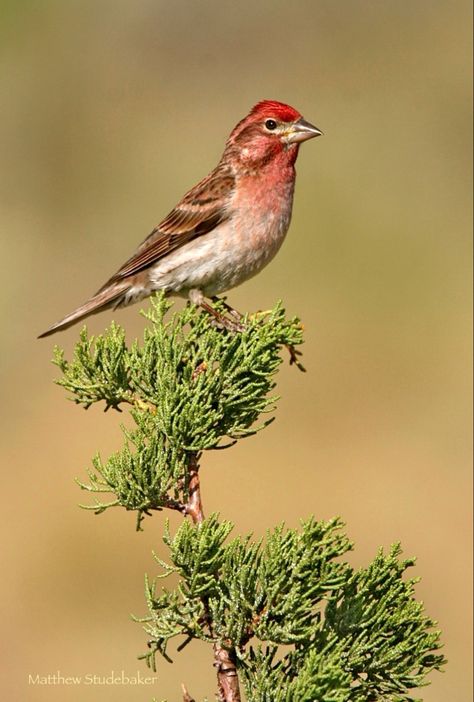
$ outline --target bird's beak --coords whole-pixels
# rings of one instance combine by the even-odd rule
[[[302,142],[321,135],[324,133],[319,129],[302,118],[301,118],[293,124],[285,136],[285,141],[290,144]]]

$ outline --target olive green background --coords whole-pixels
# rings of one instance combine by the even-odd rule
[[[210,649],[196,643],[177,656],[173,667],[160,660],[157,685],[29,685],[27,675],[99,675],[148,673],[134,657],[145,649],[145,636],[128,614],[144,614],[143,573],[157,573],[150,551],[162,550],[163,513],[146,521],[144,534],[134,533],[134,515],[119,510],[96,517],[75,506],[88,497],[75,486],[97,449],[105,456],[120,446],[119,424],[126,416],[76,408],[53,383],[56,372],[50,363],[54,341],[72,350],[79,328],[39,342],[34,337],[96,290],[185,192],[215,165],[231,127],[263,97],[289,102],[326,133],[300,150],[293,223],[279,257],[258,277],[228,295],[238,310],[264,309],[283,297],[288,310],[304,320],[306,376],[285,363],[279,376],[277,421],[266,431],[230,450],[203,457],[204,508],[236,521],[236,530],[258,534],[282,520],[291,526],[312,512],[322,519],[341,514],[356,545],[351,562],[366,565],[380,547],[401,539],[406,555],[417,555],[418,595],[441,625],[449,666],[419,695],[429,702],[464,702],[469,699],[471,658],[470,297],[471,89],[470,60],[470,2],[335,0],[205,2],[141,0],[6,2],[0,3],[1,299],[1,386],[3,565],[1,577],[3,694],[9,700],[55,701],[179,699],[182,679],[197,699],[215,692]],[[99,333],[114,315],[133,338],[144,325],[137,307],[93,318],[89,328]]]

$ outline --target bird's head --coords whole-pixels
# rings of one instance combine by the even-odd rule
[[[234,157],[237,156],[241,162],[255,168],[265,164],[278,154],[286,153],[292,163],[296,158],[300,143],[320,135],[322,131],[305,120],[299,112],[289,105],[271,100],[264,100],[255,105],[247,116],[236,125],[228,140],[226,151],[231,151]]]

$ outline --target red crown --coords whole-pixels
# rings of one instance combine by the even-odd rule
[[[263,117],[274,117],[286,122],[294,121],[300,118],[301,114],[292,107],[286,104],[271,100],[263,100],[255,105],[250,112],[251,115],[255,115]]]

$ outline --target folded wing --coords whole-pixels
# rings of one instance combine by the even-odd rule
[[[105,284],[99,291],[99,293],[112,284],[131,276],[151,266],[169,253],[197,237],[207,233],[229,217],[228,203],[235,186],[235,178],[227,167],[220,164],[215,170],[185,195],[181,201],[151,233],[142,243],[136,252]]]

